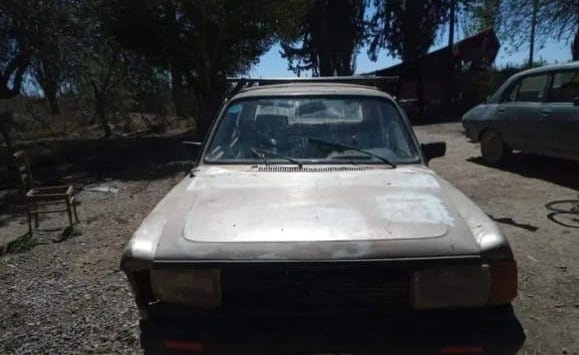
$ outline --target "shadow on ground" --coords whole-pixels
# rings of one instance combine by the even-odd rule
[[[4,226],[13,220],[25,214],[25,209],[24,200],[21,191],[16,189],[9,190],[0,190],[0,227]]]
[[[181,143],[194,139],[188,131],[184,133],[142,137],[116,137],[108,139],[53,139],[18,145],[15,150],[25,150],[29,158],[33,177],[37,186],[45,186],[71,184],[78,188],[108,179],[129,180],[152,180],[165,178],[189,169],[198,152],[198,147]],[[4,227],[18,219],[26,217],[26,209],[20,177],[9,151],[0,147],[0,227]]]
[[[186,170],[197,155],[198,150],[196,146],[182,144],[183,141],[192,139],[189,131],[181,134],[140,137],[117,137],[108,139],[48,140],[19,145],[16,149],[22,149],[27,152],[31,163],[34,178],[42,185],[49,185],[65,183],[76,183],[107,178],[113,178],[127,180],[148,180],[166,177],[177,172]],[[9,154],[5,151],[0,153],[0,162],[4,167],[0,171],[0,189],[19,187],[20,181],[12,160]]]
[[[576,190],[579,190],[579,162],[544,157],[523,153],[513,154],[510,160],[500,166],[493,168],[514,173],[526,177],[539,179]],[[467,159],[468,161],[479,165],[488,166],[480,156]]]
[[[515,221],[513,218],[509,217],[496,217],[490,214],[488,214],[489,217],[496,222],[508,225],[526,230],[530,232],[536,232],[539,228],[539,227],[532,225],[528,223],[523,223]]]

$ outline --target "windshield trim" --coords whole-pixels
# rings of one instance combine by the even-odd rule
[[[353,98],[358,99],[362,98],[382,101],[392,105],[397,112],[402,123],[404,132],[407,136],[409,140],[409,144],[416,154],[414,159],[395,160],[396,165],[413,165],[420,164],[425,165],[424,159],[420,145],[410,124],[407,117],[398,104],[392,99],[386,96],[370,95],[329,93],[317,94],[299,94],[299,95],[288,93],[289,94],[271,96],[269,95],[259,95],[234,98],[228,101],[221,109],[216,119],[213,123],[198,157],[198,165],[239,165],[260,165],[262,162],[237,160],[213,160],[207,159],[208,152],[215,138],[217,131],[224,120],[225,114],[232,105],[242,102],[262,99],[283,98],[289,98],[294,99],[297,97],[312,98],[329,97],[339,99]],[[306,165],[352,165],[348,161],[341,162],[337,160],[303,159],[299,161]],[[374,161],[369,161],[361,162],[355,165],[389,165],[377,159]],[[268,159],[268,164],[282,164],[287,163],[287,160],[281,159]]]

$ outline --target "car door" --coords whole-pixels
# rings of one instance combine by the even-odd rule
[[[573,70],[562,70],[554,73],[552,82],[547,99],[545,110],[543,112],[543,130],[550,142],[551,151],[555,155],[579,155],[579,106],[574,105],[573,100],[579,97],[579,69]]]
[[[545,108],[544,101],[550,79],[550,73],[542,73],[540,74],[532,74],[522,77],[514,86],[512,90],[497,107],[497,115],[501,123],[501,132],[505,141],[515,149],[520,150],[538,152],[542,151],[544,147],[543,137],[541,133],[538,129],[541,124],[542,116],[542,112]]]

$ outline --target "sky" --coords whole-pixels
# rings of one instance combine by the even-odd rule
[[[265,54],[261,57],[259,62],[249,73],[250,77],[292,77],[296,75],[288,69],[287,61],[281,57],[280,52],[281,49],[279,45],[275,45]],[[570,44],[565,41],[547,40],[543,45],[535,49],[535,61],[543,60],[549,63],[566,62],[571,60],[571,55]],[[400,61],[391,57],[384,51],[380,53],[376,62],[372,62],[368,57],[366,52],[366,48],[362,48],[356,59],[356,73],[363,73],[385,68],[398,63]],[[528,61],[529,53],[529,49],[525,48],[512,52],[508,50],[508,43],[503,43],[495,63],[496,66],[501,67],[507,64],[522,64]],[[443,35],[438,44],[432,47],[431,51],[440,48],[447,42],[446,35]],[[458,37],[457,41],[463,38]]]

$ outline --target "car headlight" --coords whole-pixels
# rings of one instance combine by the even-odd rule
[[[221,303],[221,294],[220,273],[220,269],[185,269],[181,270],[171,269],[153,269],[151,272],[151,284],[154,296],[160,301],[209,309],[218,307]]]
[[[459,266],[438,267],[418,271],[414,273],[413,284],[414,305],[416,309],[448,308],[459,307],[471,307],[482,306],[487,303],[489,292],[491,288],[491,278],[488,266],[484,265],[461,265]]]
[[[414,273],[412,282],[414,307],[420,309],[475,307],[510,303],[516,295],[517,287],[517,276],[516,261],[512,260],[496,260],[490,261],[486,264],[458,265],[420,270]]]
[[[489,305],[509,304],[516,296],[518,287],[517,266],[515,259],[497,259],[489,262],[490,273],[491,275],[492,284],[489,297]]]

